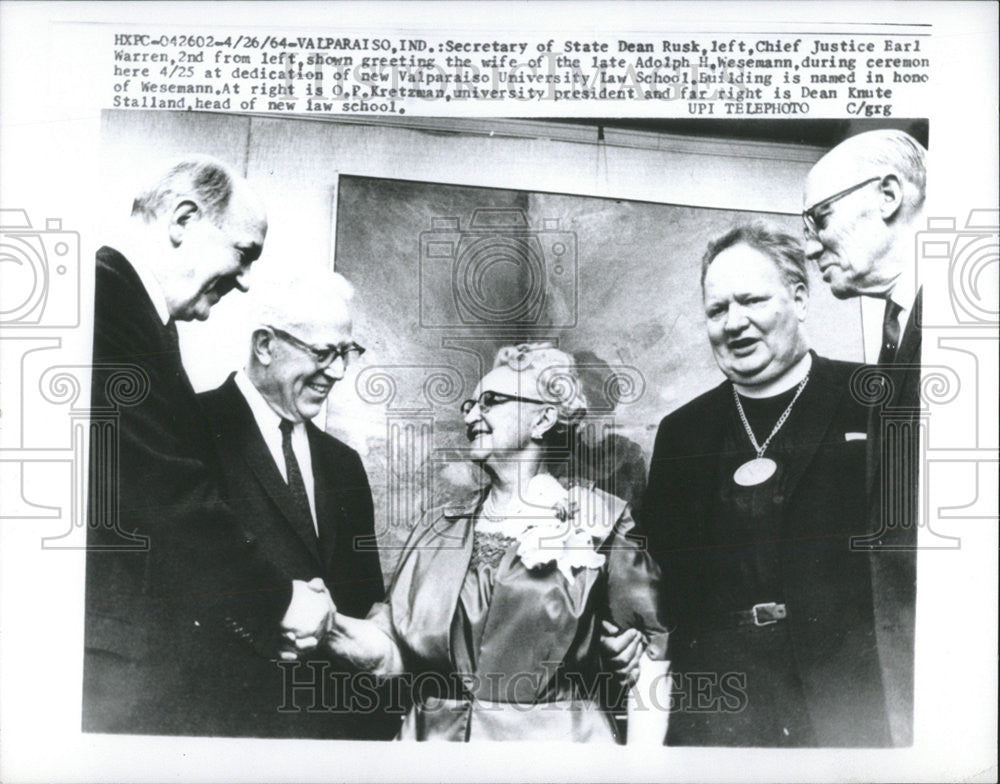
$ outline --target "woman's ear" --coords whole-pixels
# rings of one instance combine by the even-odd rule
[[[546,405],[536,418],[531,430],[531,437],[535,440],[541,440],[549,430],[550,430],[558,423],[558,413],[555,405]]]

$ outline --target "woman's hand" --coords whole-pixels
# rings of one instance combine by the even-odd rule
[[[602,623],[603,634],[600,638],[600,643],[606,664],[622,687],[627,689],[635,684],[639,676],[640,658],[646,647],[645,639],[637,629],[631,628],[623,630],[605,619]]]
[[[394,641],[372,621],[337,614],[333,627],[325,636],[320,646],[322,650],[332,657],[346,662],[359,671],[370,672],[381,678],[402,674],[404,670],[402,655]]]

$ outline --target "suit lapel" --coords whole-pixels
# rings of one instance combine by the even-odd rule
[[[266,444],[250,409],[231,376],[224,387],[225,394],[230,397],[230,409],[237,424],[233,434],[233,444],[240,452],[256,478],[297,537],[301,539],[315,559],[320,560],[320,556],[316,534],[312,522],[301,513],[286,483],[282,477]]]
[[[309,440],[313,473],[317,527],[319,532],[319,551],[324,567],[328,567],[334,554],[338,531],[344,523],[345,512],[343,500],[342,473],[324,447],[318,428],[309,421],[306,425]]]
[[[716,496],[715,487],[723,444],[723,434],[726,418],[715,413],[734,407],[731,382],[726,381],[712,390],[702,410],[714,412],[697,424],[697,429],[689,431],[691,439],[679,453],[685,457],[679,468],[684,474],[684,480],[676,484],[676,488],[689,488],[683,495],[688,501],[690,512],[689,520],[696,526],[698,531],[704,531],[703,522],[707,520]],[[689,526],[689,535],[693,535],[695,529]],[[692,542],[692,546],[699,546],[703,542]]]
[[[882,368],[892,383],[891,398],[878,405],[870,406],[868,414],[866,461],[866,489],[869,498],[875,498],[876,482],[881,470],[882,435],[881,431],[884,413],[901,405],[919,405],[922,305],[922,288],[917,294],[893,363]]]
[[[810,379],[789,417],[792,421],[785,424],[794,435],[794,441],[791,446],[794,458],[786,468],[786,496],[790,498],[794,493],[800,480],[824,441],[828,439],[827,432],[833,419],[840,399],[849,390],[839,388],[832,376],[830,364],[813,353],[813,363],[810,373]]]

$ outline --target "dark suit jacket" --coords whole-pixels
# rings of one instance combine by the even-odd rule
[[[91,443],[86,603],[83,730],[88,731],[169,734],[204,734],[206,717],[215,710],[204,688],[232,636],[228,630],[238,626],[245,639],[265,656],[275,652],[280,622],[290,600],[290,582],[262,552],[260,544],[223,503],[219,493],[219,474],[205,421],[181,362],[174,333],[163,325],[134,268],[118,251],[105,247],[97,251],[92,398],[93,421],[110,417],[113,425],[94,432]]]
[[[297,510],[290,491],[266,445],[249,406],[231,375],[221,387],[199,395],[218,453],[224,479],[224,499],[238,513],[284,580],[323,578],[340,613],[364,618],[373,603],[383,598],[383,582],[375,540],[373,504],[367,476],[357,452],[307,421],[306,426],[312,459],[319,538],[311,520]],[[346,676],[339,667],[320,661],[284,670],[275,663],[261,659],[249,645],[232,651],[226,665],[230,679],[218,703],[231,706],[220,718],[220,734],[237,735],[333,738],[391,737],[398,727],[398,720],[377,711],[350,710],[359,695],[335,680]],[[289,684],[325,681],[327,690],[288,689]],[[302,709],[318,696],[316,710],[278,710],[279,706],[290,708],[293,700]],[[375,694],[364,684],[369,696]]]
[[[849,382],[857,365],[814,356],[810,380],[784,426],[792,436],[795,459],[786,461],[788,474],[777,550],[795,662],[817,743],[827,746],[885,746],[887,730],[879,669],[875,649],[868,555],[850,548],[849,537],[865,532],[867,517],[863,490],[865,465],[863,440],[845,440],[845,433],[865,433],[867,412],[850,394]],[[726,418],[734,405],[731,384],[725,382],[664,418],[658,430],[642,512],[642,525],[663,571],[672,636],[671,651],[672,668],[679,672],[699,672],[699,635],[713,609],[710,601],[718,579],[718,558],[727,557],[706,531],[714,500]],[[770,597],[746,597],[746,608]],[[716,661],[726,652],[715,650]]]
[[[870,506],[872,563],[877,637],[894,746],[912,746],[914,655],[918,481],[920,458],[920,384],[922,292],[918,293],[893,363],[870,369],[888,380],[886,399],[879,395],[868,413],[867,487]]]

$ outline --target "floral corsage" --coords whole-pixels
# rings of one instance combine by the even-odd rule
[[[518,543],[516,555],[528,570],[541,572],[553,565],[571,582],[575,571],[582,568],[600,568],[605,562],[605,556],[596,552],[594,546],[597,537],[585,530],[579,518],[579,503],[571,499],[571,493],[549,474],[539,474],[532,478],[521,498],[507,509],[502,517],[493,517],[484,508],[484,518],[478,524],[480,530],[494,532],[516,539]]]

